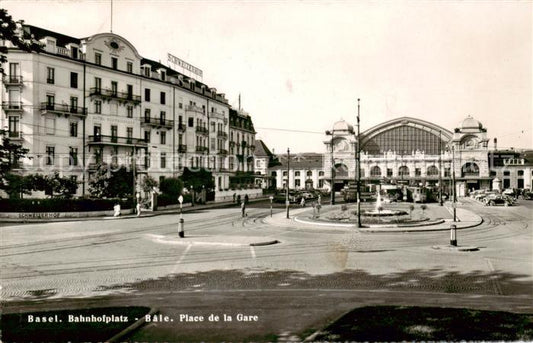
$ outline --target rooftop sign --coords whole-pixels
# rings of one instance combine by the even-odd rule
[[[183,68],[181,69],[197,75],[202,78],[203,78],[203,71],[180,59],[169,53],[167,53],[168,58],[167,59],[168,63],[173,65],[175,67],[172,69],[177,69],[177,67]],[[170,65],[168,66],[171,67]]]

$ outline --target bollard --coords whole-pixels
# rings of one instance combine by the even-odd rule
[[[179,236],[180,238],[184,238],[184,219],[182,218],[179,219],[178,230]]]
[[[450,227],[451,230],[450,245],[455,246],[457,246],[456,227],[456,225],[453,225],[453,223]]]

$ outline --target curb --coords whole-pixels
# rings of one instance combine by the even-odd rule
[[[153,315],[158,313],[159,312],[157,309],[153,308],[151,309],[150,309],[149,313],[144,316],[143,317],[138,319],[137,321],[126,328],[112,337],[108,340],[105,342],[112,343],[113,343],[121,341],[123,337],[124,337],[128,335],[146,323],[145,320],[145,316],[148,315],[153,316]]]
[[[272,245],[276,244],[281,243],[281,242],[277,240],[273,240],[273,241],[262,242],[258,243],[250,243],[249,246],[263,246]]]

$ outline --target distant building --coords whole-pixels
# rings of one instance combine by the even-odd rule
[[[254,163],[254,169],[256,177],[256,184],[260,185],[263,189],[271,188],[275,188],[276,184],[276,180],[269,173],[269,168],[275,167],[279,165],[279,162],[277,158],[270,150],[262,140],[255,140]]]
[[[489,155],[489,159],[490,175],[493,179],[497,179],[501,185],[502,189],[507,189],[511,188],[516,189],[527,189],[531,190],[533,186],[533,150],[520,151],[512,150],[494,150]]]
[[[455,177],[458,195],[464,195],[475,189],[490,189],[495,175],[491,175],[490,170],[487,131],[480,122],[468,115],[452,132],[435,124],[419,119],[404,117],[391,120],[371,128],[361,133],[360,149],[361,153],[360,164],[362,185],[379,184],[392,184],[416,186],[441,187],[444,193],[452,193],[452,178]],[[337,191],[356,179],[356,165],[355,160],[357,143],[353,127],[344,121],[335,122],[333,129],[325,138],[326,154],[324,161],[325,180],[326,187],[330,187],[332,179]],[[524,187],[526,182],[524,177]]]
[[[324,155],[319,153],[300,153],[296,154],[291,154],[289,161],[286,155],[277,155],[280,164],[274,167],[268,169],[272,178],[275,179],[275,184],[277,189],[281,189],[286,187],[287,181],[290,189],[320,189],[325,188],[324,179]],[[287,161],[288,163],[289,170],[287,170]]]

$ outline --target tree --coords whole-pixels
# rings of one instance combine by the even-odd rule
[[[171,198],[175,198],[176,199],[182,194],[183,188],[183,182],[178,178],[166,178],[161,181],[161,182],[159,186],[160,191]]]
[[[117,198],[131,197],[133,194],[132,183],[133,177],[133,173],[124,167],[120,167],[117,171],[111,171],[106,164],[99,164],[95,173],[89,183],[89,192],[93,197],[104,198]]]
[[[191,187],[197,191],[201,189],[203,185],[206,190],[210,190],[214,188],[214,182],[213,178],[212,173],[205,170],[206,169],[201,169],[195,172],[194,172],[187,168],[184,168],[183,175],[182,173],[181,179],[183,183],[184,187],[188,188],[190,191]]]
[[[142,189],[144,193],[150,193],[155,189],[158,187],[158,182],[152,177],[148,175],[142,179],[141,185],[141,189]]]
[[[38,52],[42,51],[42,46],[40,42],[34,40],[30,34],[19,28],[19,24],[16,23],[8,13],[6,9],[0,9],[0,40],[10,41],[14,46],[22,50],[29,52],[33,51]],[[4,46],[0,46],[0,64],[6,63],[7,61],[8,47]],[[4,76],[4,69],[0,66],[0,73]]]
[[[20,175],[14,176],[12,170],[18,167],[20,159],[26,157],[30,149],[24,148],[20,144],[12,143],[6,130],[0,129],[0,189],[5,191],[11,196],[15,194],[23,192],[23,182]]]

